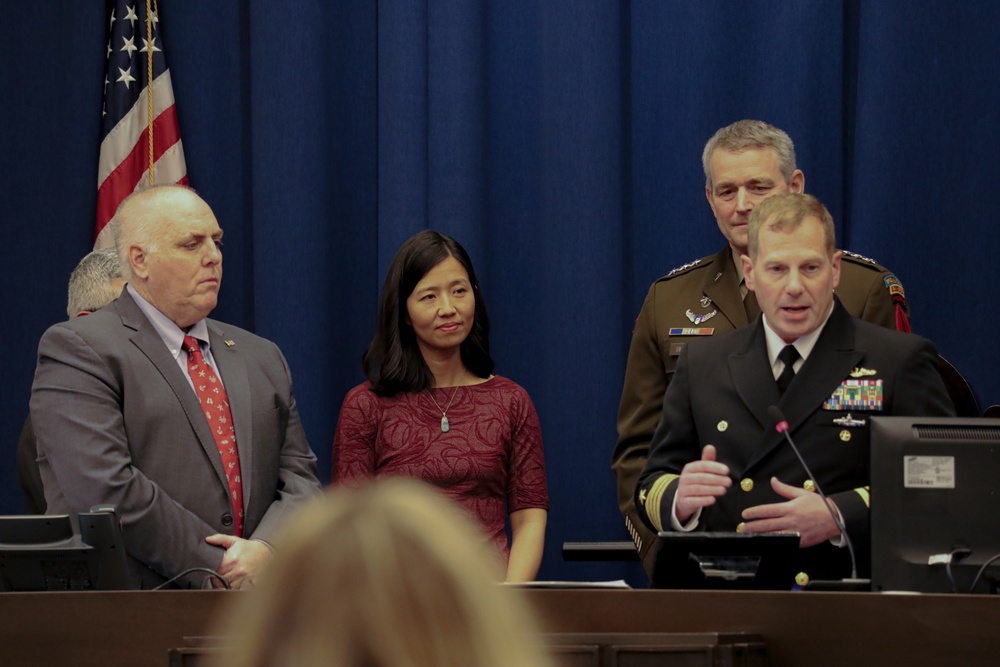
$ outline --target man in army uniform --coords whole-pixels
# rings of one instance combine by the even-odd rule
[[[664,394],[674,372],[680,351],[690,342],[730,331],[755,321],[760,311],[755,297],[745,286],[740,256],[748,253],[747,219],[756,204],[777,193],[805,191],[804,173],[796,168],[793,142],[784,131],[758,120],[741,120],[717,131],[705,146],[702,162],[706,178],[705,194],[721,232],[729,242],[718,254],[698,259],[668,273],[651,286],[633,330],[618,417],[618,438],[611,464],[617,480],[619,506],[647,571],[651,572],[650,548],[655,534],[642,524],[633,500],[638,478],[648,455],[652,437],[660,419]],[[892,273],[868,258],[844,252],[837,296],[850,315],[893,329],[909,332],[908,311],[902,286]]]

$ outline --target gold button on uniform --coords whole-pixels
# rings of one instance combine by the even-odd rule
[[[799,572],[795,577],[795,581],[797,585],[805,587],[809,583],[810,579],[806,572]]]
[[[813,492],[815,491],[815,484],[813,480],[809,479],[803,483],[803,487],[806,491]]]
[[[840,432],[839,436],[842,442],[849,442],[852,438],[850,431],[845,429]]]
[[[743,533],[744,528],[745,524],[744,522],[740,522],[736,527],[736,532],[739,533]]]
[[[743,491],[748,492],[752,491],[754,484],[753,480],[749,478],[745,478],[740,481],[740,486]]]
[[[728,428],[728,422],[724,420],[718,422],[717,427],[718,431],[721,432],[725,432]]]

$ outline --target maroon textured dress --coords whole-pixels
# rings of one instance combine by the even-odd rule
[[[532,401],[524,389],[510,380],[496,375],[482,384],[429,390],[441,409],[435,405],[427,391],[402,393],[392,397],[380,397],[371,392],[367,381],[349,391],[341,408],[333,448],[333,483],[346,483],[383,475],[409,476],[427,481],[461,504],[481,522],[505,563],[510,552],[505,531],[505,508],[510,511],[549,507],[540,426]],[[456,393],[447,414],[450,431],[441,432],[441,410],[446,407],[454,389]]]

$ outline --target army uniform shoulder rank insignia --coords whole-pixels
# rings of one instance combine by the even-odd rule
[[[877,262],[872,259],[854,252],[843,250],[842,252],[844,256],[855,260],[861,262],[869,264],[875,266],[879,266]]]
[[[851,371],[850,376],[852,378],[857,378],[875,375],[876,371],[872,369],[868,369],[860,367],[856,367]]]
[[[842,382],[826,401],[823,405],[823,410],[840,411],[880,411],[883,406],[883,380],[875,380],[849,379]]]
[[[700,258],[690,262],[682,265],[669,271],[663,278],[670,278],[693,268],[701,264],[702,260]]]

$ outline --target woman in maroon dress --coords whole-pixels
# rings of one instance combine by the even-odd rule
[[[492,374],[494,364],[489,352],[489,319],[470,258],[462,246],[449,236],[426,230],[410,238],[397,253],[391,265],[382,291],[376,332],[362,360],[367,381],[348,392],[340,412],[333,449],[333,483],[348,483],[383,475],[405,475],[425,480],[462,505],[481,522],[498,555],[506,562],[506,581],[527,581],[535,578],[542,558],[548,502],[541,435],[537,415],[528,393],[513,381]],[[510,545],[504,529],[506,510],[510,518]]]

